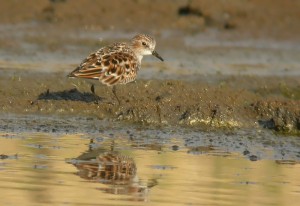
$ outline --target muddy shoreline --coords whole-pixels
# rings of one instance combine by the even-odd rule
[[[0,115],[14,114],[43,116],[44,115],[83,117],[141,124],[147,126],[169,126],[204,130],[221,129],[229,130],[237,128],[245,129],[252,128],[266,128],[282,133],[300,135],[300,98],[299,13],[299,2],[288,0],[284,2],[270,0],[241,2],[237,1],[224,2],[212,1],[129,1],[125,4],[119,1],[83,1],[77,2],[60,0],[40,1],[29,0],[25,6],[8,0],[2,3],[0,10]],[[90,94],[89,85],[79,80],[68,80],[65,75],[73,70],[89,53],[115,41],[126,41],[137,33],[149,33],[157,39],[157,50],[166,61],[158,62],[153,57],[145,57],[136,82],[131,84],[118,86],[116,90],[121,103],[119,106],[110,89],[101,85],[96,88],[97,97]]]
[[[245,128],[238,130],[220,130],[212,129],[208,132],[198,128],[166,126],[160,126],[136,124],[110,120],[103,120],[93,117],[82,117],[50,115],[33,115],[7,114],[0,116],[0,138],[14,140],[27,138],[36,135],[47,135],[51,138],[56,138],[65,135],[72,137],[74,135],[79,135],[86,143],[90,141],[90,147],[102,147],[104,142],[120,141],[130,143],[135,146],[149,150],[166,151],[166,150],[179,151],[186,150],[187,153],[195,155],[213,155],[225,157],[238,154],[243,157],[251,161],[266,160],[274,160],[279,164],[299,164],[300,157],[299,146],[300,142],[298,138],[291,136],[276,134],[272,131],[259,128]],[[42,146],[38,144],[32,146],[38,148]],[[7,156],[7,158],[17,158],[14,156]],[[15,150],[15,155],[19,152]]]
[[[16,72],[1,70],[0,89],[1,94],[0,106],[2,114],[56,115],[60,116],[89,117],[99,119],[104,119],[157,126],[180,126],[205,130],[216,129],[255,128],[259,126],[283,133],[299,135],[300,127],[300,103],[297,91],[290,83],[298,80],[291,77],[287,79],[276,78],[238,77],[240,78],[223,77],[221,82],[216,81],[212,84],[203,82],[190,82],[178,80],[147,80],[139,79],[134,83],[117,86],[117,94],[122,103],[119,105],[109,87],[103,86],[96,87],[97,98],[89,92],[89,83],[78,80],[67,79],[65,73],[50,73],[23,71]],[[251,86],[236,88],[242,81],[256,82],[255,86]]]

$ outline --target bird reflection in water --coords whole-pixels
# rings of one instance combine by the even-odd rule
[[[114,150],[115,146],[115,142],[113,141],[109,150],[100,147],[96,148],[90,146],[94,144],[93,139],[91,139],[89,150],[78,157],[74,159],[67,160],[67,163],[72,163],[78,170],[77,175],[84,179],[94,182],[98,182],[110,186],[108,187],[98,187],[98,189],[104,192],[108,193],[121,195],[124,194],[129,195],[133,195],[135,201],[146,201],[149,189],[157,184],[157,182],[155,179],[151,180],[146,184],[139,181],[137,174],[137,168],[133,158],[122,154]]]

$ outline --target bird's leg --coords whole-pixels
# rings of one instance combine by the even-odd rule
[[[93,94],[95,99],[95,103],[98,104],[99,98],[97,95],[96,96],[94,84],[92,84],[90,89],[92,93]]]
[[[92,84],[90,89],[93,94],[95,95],[95,89],[94,84]]]
[[[120,105],[120,101],[118,97],[117,98],[116,90],[116,86],[114,86],[116,85],[112,86],[112,91],[114,95],[117,100],[119,105]]]

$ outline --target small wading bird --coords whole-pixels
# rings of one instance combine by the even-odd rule
[[[126,43],[116,43],[106,46],[91,54],[85,59],[82,62],[77,68],[68,75],[68,77],[72,77],[83,78],[93,80],[97,80],[104,84],[108,86],[113,86],[112,91],[118,102],[120,105],[120,101],[117,96],[116,93],[115,85],[120,84],[126,84],[135,80],[138,72],[141,67],[141,61],[144,55],[152,55],[156,57],[162,61],[164,61],[162,57],[155,51],[155,47],[156,43],[155,39],[147,35],[143,34],[139,34],[132,38],[130,42]],[[95,96],[95,89],[93,83],[91,87],[91,91]]]

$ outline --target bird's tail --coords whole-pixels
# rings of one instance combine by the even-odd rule
[[[77,73],[75,72],[79,70],[79,67],[78,67],[66,76],[69,78],[76,77],[75,73]]]
[[[72,73],[70,73],[66,76],[69,78],[75,77],[76,76]]]

